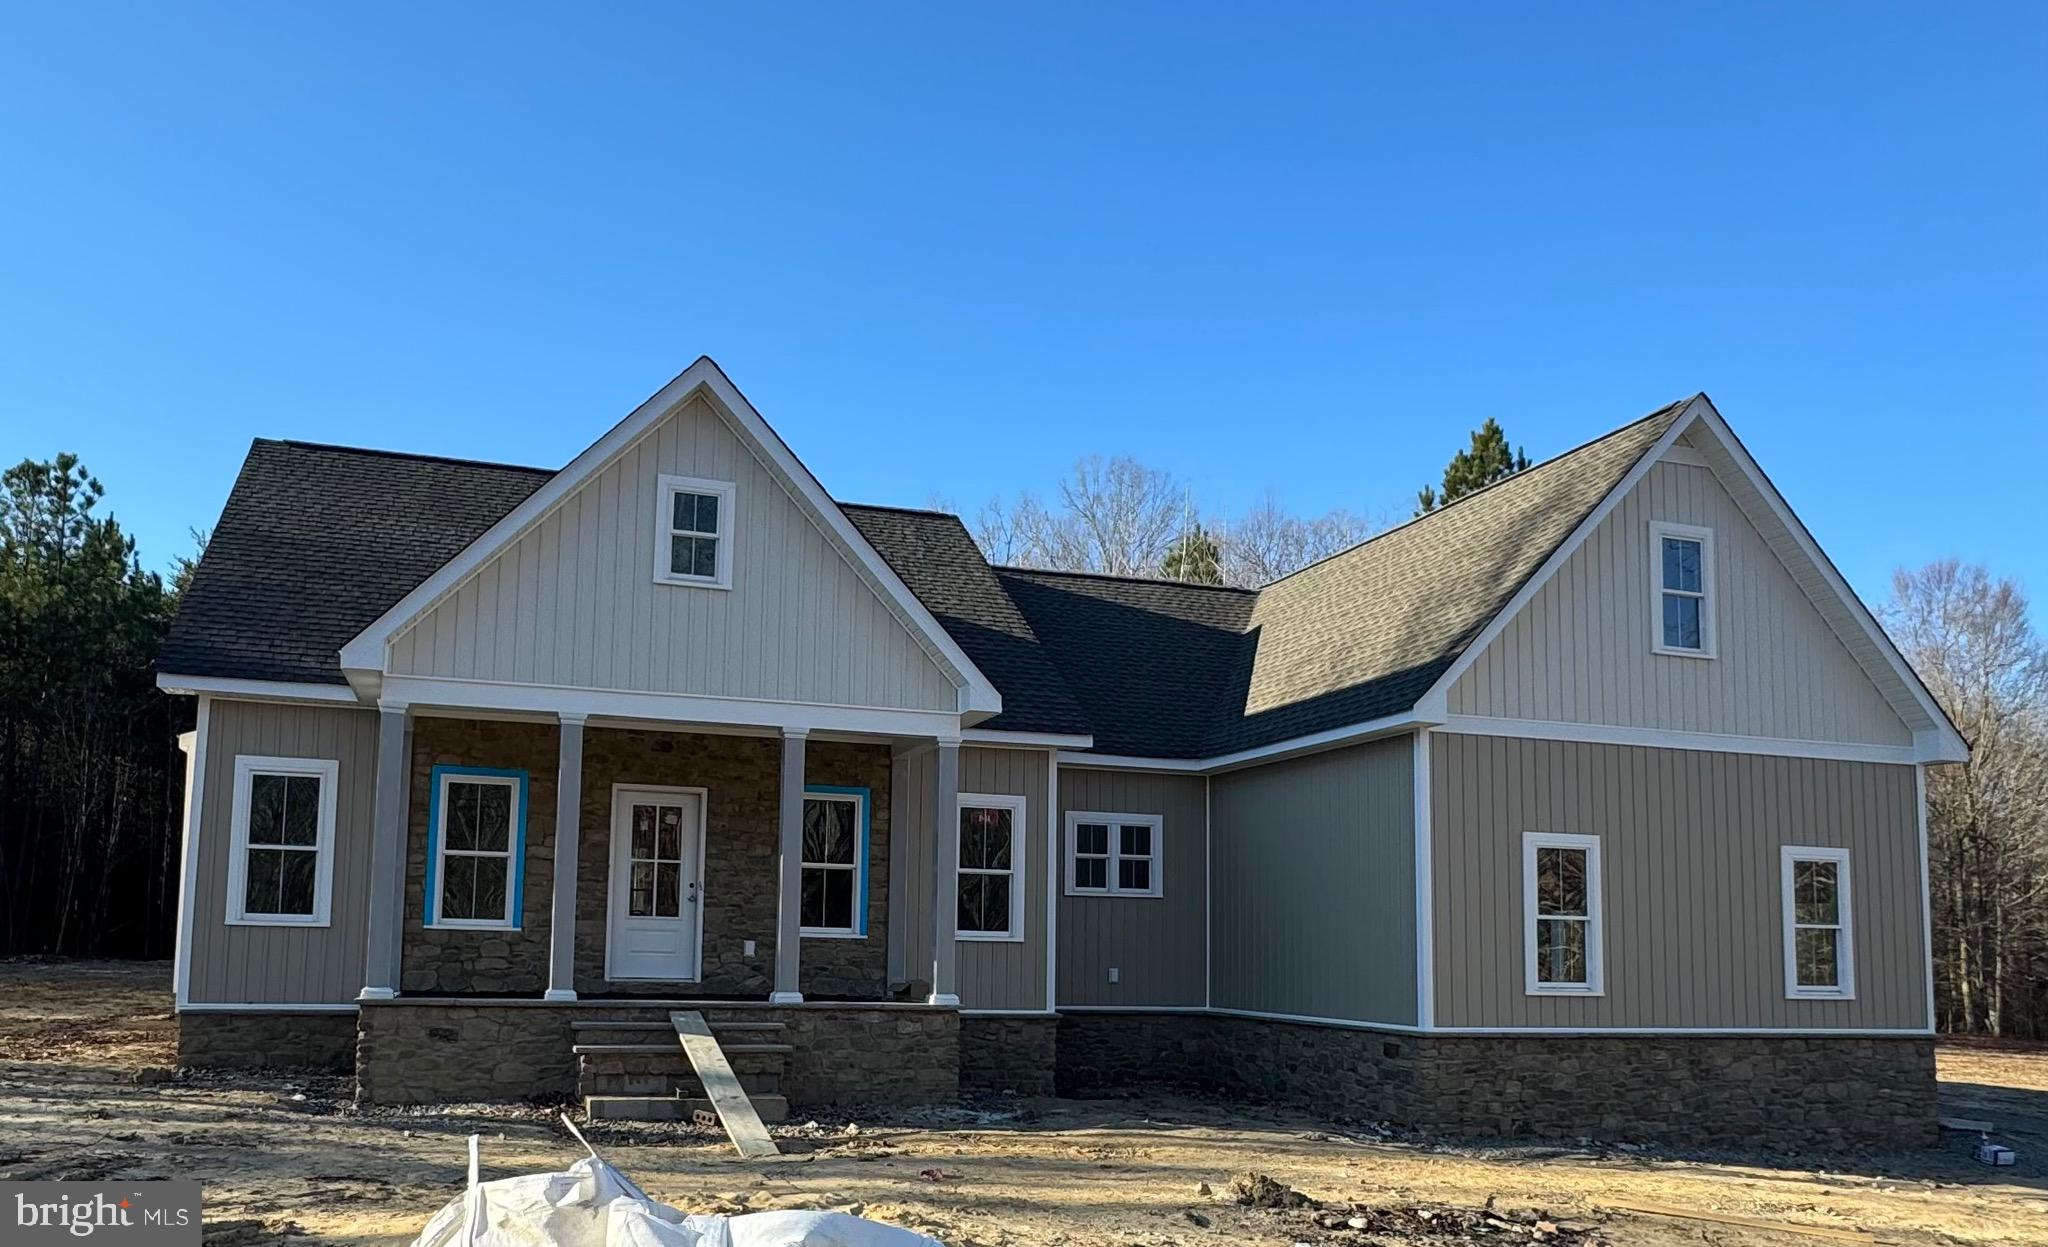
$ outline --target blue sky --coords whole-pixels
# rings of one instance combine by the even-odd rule
[[[1048,486],[1081,453],[1131,453],[1185,477],[1211,511],[1237,510],[1273,487],[1293,509],[1399,514],[1484,416],[1543,458],[1688,392],[1707,389],[1865,597],[1882,599],[1892,566],[1961,554],[2048,591],[2037,431],[2048,401],[2048,97],[2038,74],[2048,8],[2026,6],[1172,5],[20,6],[0,49],[0,459],[80,451],[157,567],[214,518],[251,436],[291,437],[554,465],[564,461],[700,353],[714,355],[840,498],[916,505]]]

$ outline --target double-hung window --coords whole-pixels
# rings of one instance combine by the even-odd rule
[[[731,482],[665,475],[659,477],[654,534],[655,558],[653,576],[658,583],[717,588],[731,588],[733,535],[736,486]]]
[[[1070,811],[1066,817],[1066,892],[1070,895],[1106,895],[1156,897],[1162,895],[1162,817],[1150,814],[1128,814]]]
[[[439,765],[432,770],[426,903],[427,925],[442,928],[518,928],[522,917],[521,888],[527,800],[527,774],[521,771]]]
[[[248,756],[238,756],[235,760],[226,922],[236,925],[328,925],[334,860],[338,765],[336,760]]]
[[[1025,800],[1022,796],[962,793],[959,797],[959,855],[956,902],[956,935],[963,940],[1017,941],[1023,939],[1023,889],[1020,865],[1024,852]]]
[[[1844,849],[1786,846],[1781,849],[1786,994],[1788,998],[1854,998],[1849,851]]]
[[[827,788],[814,786],[807,790],[803,808],[800,913],[801,932],[805,937],[858,938],[865,935],[866,861],[868,837],[868,791],[863,788]]]
[[[1696,657],[1715,656],[1713,535],[1710,529],[1654,521],[1650,526],[1652,566],[1652,619],[1653,651],[1662,654]]]
[[[1604,942],[1602,924],[1600,840],[1595,836],[1527,832],[1523,838],[1525,987],[1528,994],[1600,995],[1604,989]]]

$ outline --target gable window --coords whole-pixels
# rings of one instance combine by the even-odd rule
[[[803,810],[800,915],[801,933],[806,937],[837,938],[865,937],[867,900],[866,862],[869,842],[868,789],[809,786],[806,791]]]
[[[662,583],[721,588],[731,587],[731,575],[735,490],[735,483],[677,476],[660,476],[655,519],[655,581]]]
[[[441,928],[518,928],[522,923],[521,889],[527,803],[527,775],[524,771],[438,765],[432,769],[425,913],[427,926]]]
[[[1525,989],[1528,994],[1600,995],[1604,987],[1604,944],[1602,924],[1600,844],[1598,837],[1549,833],[1526,833],[1523,838]]]
[[[1656,653],[1698,657],[1714,657],[1713,536],[1711,529],[1657,522],[1651,524],[1653,604],[1653,648]]]
[[[1022,833],[1025,817],[1025,799],[1019,796],[962,793],[959,797],[959,857],[956,910],[956,935],[961,940],[1023,940],[1023,886],[1018,864],[1023,851]]]
[[[329,925],[335,839],[338,760],[240,756],[236,757],[226,922],[237,925]]]
[[[1854,994],[1850,920],[1851,906],[1849,852],[1843,849],[1784,846],[1781,851],[1786,988],[1787,998],[1852,998]]]
[[[1162,817],[1149,814],[1123,814],[1070,811],[1066,818],[1066,892],[1070,895],[1114,895],[1154,897],[1162,896]]]

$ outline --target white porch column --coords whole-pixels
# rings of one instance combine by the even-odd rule
[[[934,933],[930,1004],[957,1006],[960,1002],[957,984],[957,880],[960,838],[958,808],[959,737],[941,738],[936,747],[931,807],[933,814],[933,897]]]
[[[551,915],[549,984],[543,999],[564,1002],[575,1001],[574,974],[581,809],[581,787],[585,716],[560,714]]]
[[[785,729],[783,735],[779,816],[779,898],[774,981],[770,1003],[802,1003],[803,997],[800,991],[802,823],[807,730]]]
[[[358,997],[363,1000],[386,1000],[395,998],[400,981],[409,781],[408,717],[405,705],[384,703],[379,706],[377,758],[369,882],[370,888],[364,985]]]

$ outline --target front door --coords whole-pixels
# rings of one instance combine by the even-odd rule
[[[699,790],[621,788],[615,790],[611,834],[608,916],[607,975],[609,980],[698,980],[701,921],[700,883],[704,796]]]

